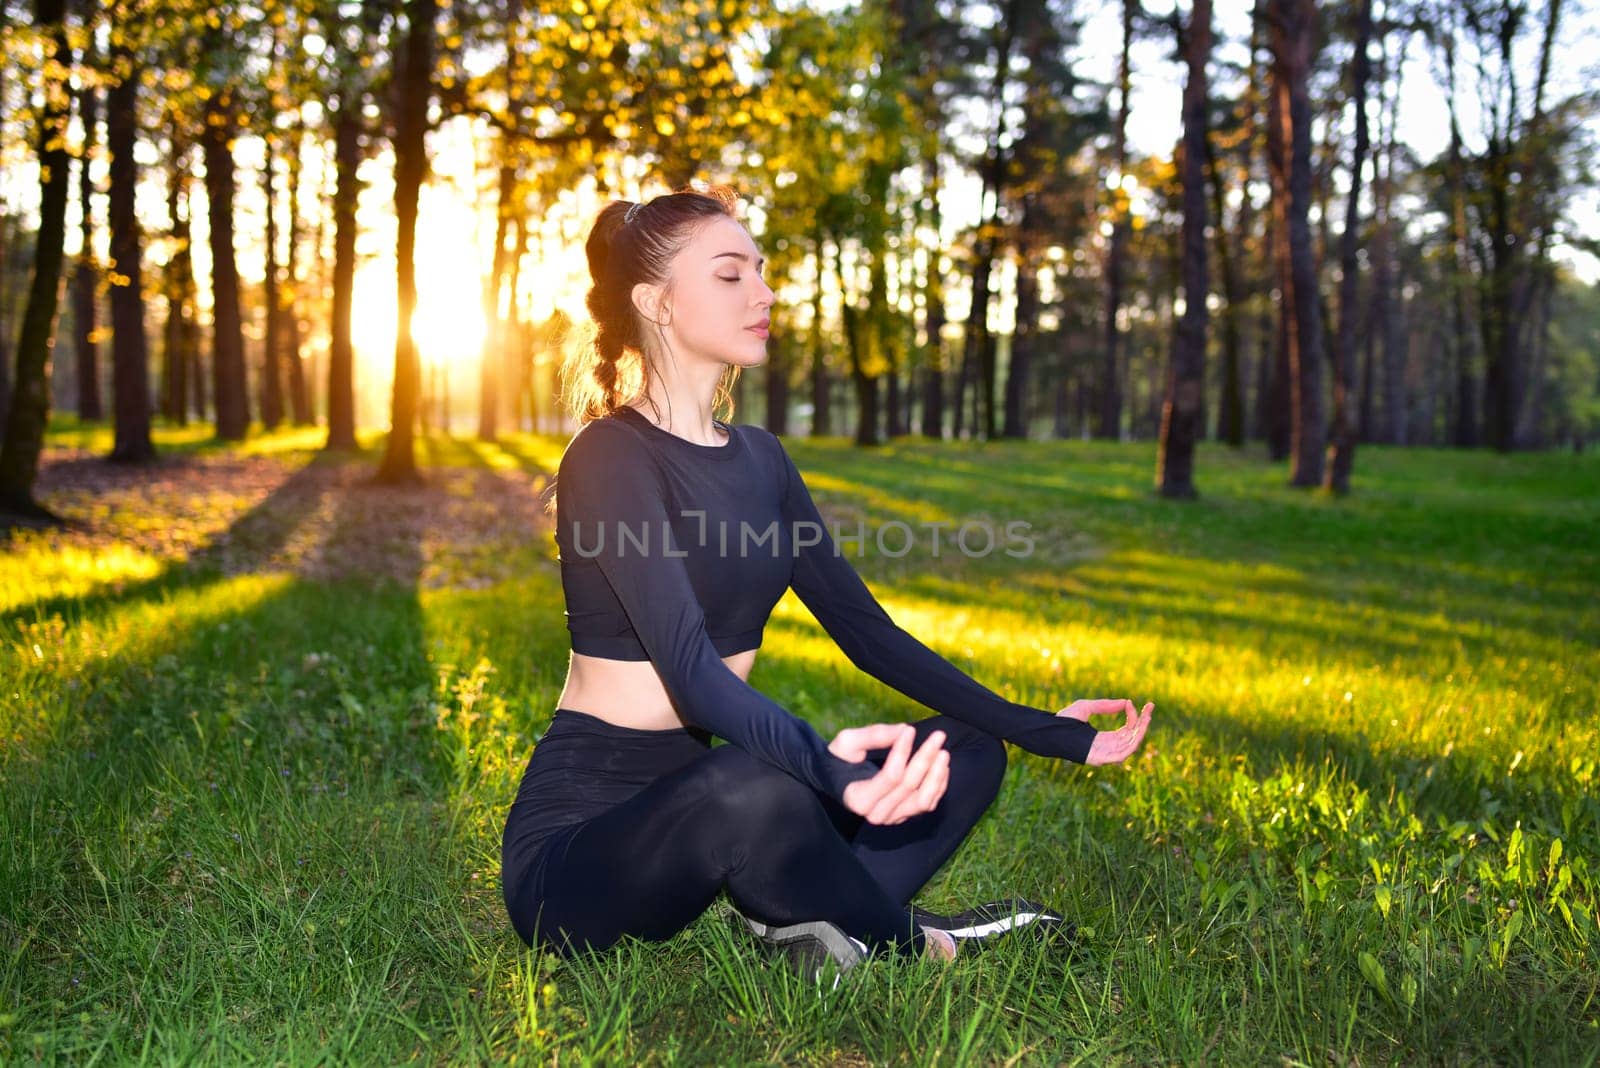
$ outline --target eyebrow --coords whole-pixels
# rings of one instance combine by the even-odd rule
[[[744,262],[749,262],[749,257],[742,253],[734,251],[727,251],[714,255],[713,260],[728,257],[734,258]],[[763,266],[765,262],[764,258],[758,258],[756,262],[758,267]]]

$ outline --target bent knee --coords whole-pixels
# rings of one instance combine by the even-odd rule
[[[946,747],[952,754],[952,775],[958,775],[988,784],[997,789],[1005,774],[1008,758],[1007,748],[1003,740],[966,724],[943,717],[947,720],[936,727],[946,732]]]
[[[708,756],[710,773],[705,778],[706,802],[713,815],[729,827],[770,828],[775,824],[786,825],[815,816],[826,818],[819,796],[805,783],[733,745],[724,745]]]

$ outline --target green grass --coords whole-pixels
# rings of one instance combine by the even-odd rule
[[[1028,521],[1032,555],[930,558],[925,534],[905,557],[852,557],[898,622],[996,690],[1051,711],[1085,695],[1157,702],[1147,746],[1127,768],[1088,770],[1015,750],[1001,798],[920,899],[935,908],[1016,892],[1049,900],[1084,925],[1093,954],[1070,962],[1022,943],[947,968],[931,962],[867,965],[823,997],[735,937],[717,908],[675,938],[567,963],[526,951],[505,920],[498,883],[499,833],[521,771],[564,683],[567,642],[549,524],[509,548],[513,577],[478,587],[396,579],[311,580],[291,570],[231,570],[203,551],[186,563],[134,544],[90,550],[30,534],[0,551],[0,1063],[162,1062],[1055,1063],[1594,1062],[1600,1041],[1596,888],[1600,881],[1600,459],[1362,448],[1353,496],[1342,501],[1286,489],[1284,468],[1210,445],[1199,454],[1200,501],[1174,504],[1151,496],[1152,446],[1063,443],[896,445],[867,456],[840,441],[788,443],[824,509],[841,522]],[[790,593],[775,611],[752,683],[823,730],[928,712],[854,670]],[[518,435],[500,445],[434,440],[433,460],[510,472],[552,469],[562,440]],[[316,435],[254,437],[242,450],[304,465]],[[303,516],[275,514],[271,500],[225,518],[237,529],[268,515],[280,540]],[[168,452],[222,453],[197,432],[161,431]],[[61,426],[53,446],[103,447],[104,428]],[[362,512],[330,524],[342,538]]]

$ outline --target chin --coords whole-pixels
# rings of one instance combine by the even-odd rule
[[[724,362],[741,367],[754,367],[763,365],[767,362],[769,354],[764,343],[758,352],[746,351],[730,355]]]

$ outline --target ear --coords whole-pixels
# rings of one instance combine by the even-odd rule
[[[671,313],[664,303],[664,286],[641,282],[636,284],[631,291],[631,300],[638,312],[647,320],[665,326],[665,317]]]

